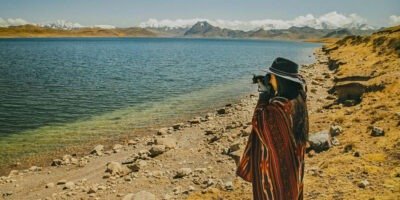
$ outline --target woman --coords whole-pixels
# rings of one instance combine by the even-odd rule
[[[306,95],[305,82],[298,73],[298,65],[292,61],[282,58],[277,58],[267,70],[266,81],[266,88],[272,88],[260,93],[260,97],[253,116],[252,123],[253,128],[243,155],[238,167],[237,174],[245,180],[251,182],[253,186],[253,198],[256,200],[277,199],[282,200],[303,199],[303,191],[304,156],[308,134],[308,117],[306,103]]]

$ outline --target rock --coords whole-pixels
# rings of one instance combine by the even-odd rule
[[[359,188],[366,188],[369,184],[370,183],[366,180],[363,180],[361,181],[357,184]]]
[[[165,152],[166,152],[166,148],[165,145],[153,145],[149,151],[150,153],[150,157],[155,157]]]
[[[310,150],[307,154],[309,158],[310,156],[310,158],[315,156],[316,154],[317,153],[313,150]]]
[[[156,200],[156,199],[155,195],[149,192],[145,191],[141,191],[139,192],[134,194],[132,193],[128,194],[125,196],[124,196],[122,200]]]
[[[124,165],[123,165],[118,162],[112,161],[107,164],[105,172],[107,172],[111,174],[112,175],[116,175],[123,176],[129,173],[130,173],[130,169]]]
[[[329,95],[325,98],[328,100],[336,100],[336,97],[333,95]]]
[[[93,150],[92,149],[91,154],[94,154],[99,156],[103,155],[104,146],[102,145],[99,145],[95,146]]]
[[[178,130],[183,128],[184,127],[184,123],[179,123],[175,124],[172,126],[174,130]]]
[[[330,128],[329,132],[332,137],[340,135],[343,131],[343,128],[340,126],[336,125],[332,125]]]
[[[11,176],[15,176],[19,174],[19,171],[17,170],[11,170],[8,176],[11,177]]]
[[[233,143],[229,148],[229,152],[233,152],[237,151],[241,149],[241,145],[242,145],[240,141],[237,141]]]
[[[337,146],[341,144],[340,143],[339,141],[336,137],[332,137],[331,143],[333,146]]]
[[[331,137],[328,130],[324,130],[324,131],[319,132],[311,135],[309,138],[310,149],[312,149],[316,151],[317,153],[323,151],[328,150],[331,146]]]
[[[209,129],[205,130],[205,135],[213,135],[217,133],[217,130],[214,128]]]
[[[353,144],[347,144],[346,146],[345,144],[344,151],[343,149],[344,153],[348,153],[348,152],[352,151],[353,147]]]
[[[175,139],[171,138],[158,138],[155,140],[155,144],[160,145],[164,145],[166,149],[175,149],[177,144],[177,141]]]
[[[248,126],[244,129],[241,130],[241,136],[244,137],[249,136],[251,134],[252,130],[252,126],[250,126],[252,125]]]
[[[61,181],[60,179],[57,183],[57,185],[62,185],[66,184],[67,181],[63,179]]]
[[[43,169],[41,167],[33,166],[32,165],[29,169],[29,171],[36,172],[40,171]]]
[[[189,119],[189,123],[194,124],[200,124],[202,120],[201,121],[201,117],[196,117],[194,118],[190,120]]]
[[[212,136],[214,137],[208,139],[208,142],[211,143],[215,142],[221,139],[221,136],[217,135]]]
[[[371,135],[371,136],[376,137],[384,136],[385,134],[384,130],[382,128],[378,127],[373,126],[375,127],[372,128]]]
[[[45,188],[52,188],[56,185],[53,183],[50,183],[46,184]]]
[[[177,170],[174,176],[174,178],[180,178],[190,175],[192,172],[191,168],[182,168],[178,170]]]
[[[157,135],[167,135],[168,133],[168,128],[160,128],[157,133]]]
[[[120,151],[123,147],[124,146],[120,144],[116,144],[113,146],[113,150],[115,154],[116,153]]]
[[[70,164],[73,157],[72,156],[67,154],[68,155],[64,155],[62,158],[63,164]]]
[[[207,121],[208,120],[213,120],[214,114],[212,113],[207,113],[205,117]]]
[[[133,140],[129,140],[128,142],[128,146],[132,146],[137,144],[137,142]]]
[[[205,183],[207,187],[209,187],[213,185],[215,185],[215,180],[210,178],[208,180],[203,183]]]
[[[234,187],[232,181],[228,181],[224,183],[224,189],[230,191],[234,190]]]
[[[217,110],[217,114],[221,115],[226,114],[226,109],[224,108],[219,109]]]
[[[97,192],[97,187],[91,186],[87,192],[89,194],[93,194]]]
[[[64,190],[69,189],[73,189],[75,186],[74,182],[70,181],[69,181],[67,182],[66,182],[63,188]]]
[[[173,190],[172,190],[175,195],[177,195],[181,193],[182,193],[182,187],[180,186],[176,186],[178,187],[173,188]]]
[[[133,164],[130,164],[126,166],[133,172],[137,172],[141,169],[145,167],[147,164],[147,162],[143,160],[139,160],[139,161]]]
[[[229,155],[235,162],[236,166],[238,166],[240,162],[241,157],[243,154],[244,149],[239,150],[241,151],[237,151],[229,153]]]
[[[354,157],[360,157],[360,152],[356,151],[355,153],[354,151],[354,155],[353,153]]]

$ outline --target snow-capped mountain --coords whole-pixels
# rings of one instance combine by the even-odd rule
[[[69,30],[79,28],[83,28],[84,26],[78,23],[75,23],[64,20],[55,20],[57,21],[43,24],[40,25],[43,27],[58,29]]]

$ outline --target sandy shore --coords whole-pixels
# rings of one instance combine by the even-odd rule
[[[105,149],[100,145],[96,147],[84,157],[77,157],[70,155],[55,159],[52,166],[40,168],[34,166],[26,170],[12,171],[9,176],[0,177],[0,193],[3,199],[179,199],[251,199],[251,185],[235,176],[236,166],[235,162],[241,154],[251,129],[250,122],[257,99],[257,95],[253,93],[236,104],[230,104],[212,113],[161,129],[156,134],[132,139],[123,144],[116,144],[113,148]],[[308,106],[310,122],[311,147],[307,150],[304,199],[400,199],[400,173],[399,162],[400,134],[397,122],[400,118],[399,111],[400,101],[396,100],[385,123],[379,121],[369,122],[375,115],[368,112],[380,109],[370,100],[372,93],[367,94],[360,104],[344,106],[355,102],[338,102],[338,98],[327,92],[338,85],[337,79],[338,71],[330,69],[335,50],[329,51],[315,50],[316,62],[305,66],[300,70],[308,82]],[[319,144],[314,140],[316,135],[329,136]],[[359,117],[364,121],[356,121]],[[380,126],[384,133],[379,132]]]
[[[76,157],[69,155],[54,160],[54,166],[41,168],[34,166],[27,170],[11,171],[10,176],[2,178],[1,191],[5,199],[86,199],[90,198],[109,199],[120,199],[130,193],[135,193],[141,191],[147,191],[153,194],[159,199],[166,199],[205,198],[210,194],[224,195],[228,199],[235,198],[236,194],[232,195],[230,191],[240,191],[241,199],[251,199],[251,185],[235,177],[235,161],[241,154],[250,132],[250,122],[257,99],[257,93],[243,99],[237,104],[229,104],[213,113],[162,129],[155,135],[136,138],[125,144],[117,144],[111,149],[103,149],[83,157]],[[309,95],[309,111],[311,115],[326,102],[313,95]],[[304,66],[302,72],[315,76],[324,73],[313,65]],[[327,91],[328,85],[318,87],[311,87],[312,92],[321,95]],[[106,172],[108,162],[118,162],[116,171]],[[177,178],[177,174],[183,177]],[[119,172],[122,168],[124,172]]]

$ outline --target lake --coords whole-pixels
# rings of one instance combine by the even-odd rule
[[[56,39],[37,39],[0,39],[0,165],[14,162],[46,152],[61,151],[71,146],[85,145],[100,139],[106,140],[119,138],[125,134],[134,134],[135,130],[144,130],[165,125],[196,116],[237,100],[244,95],[256,91],[256,85],[251,84],[252,74],[262,74],[261,70],[271,63],[278,56],[289,58],[301,64],[313,63],[312,51],[321,44],[283,41],[211,39],[141,38],[68,38]]]

